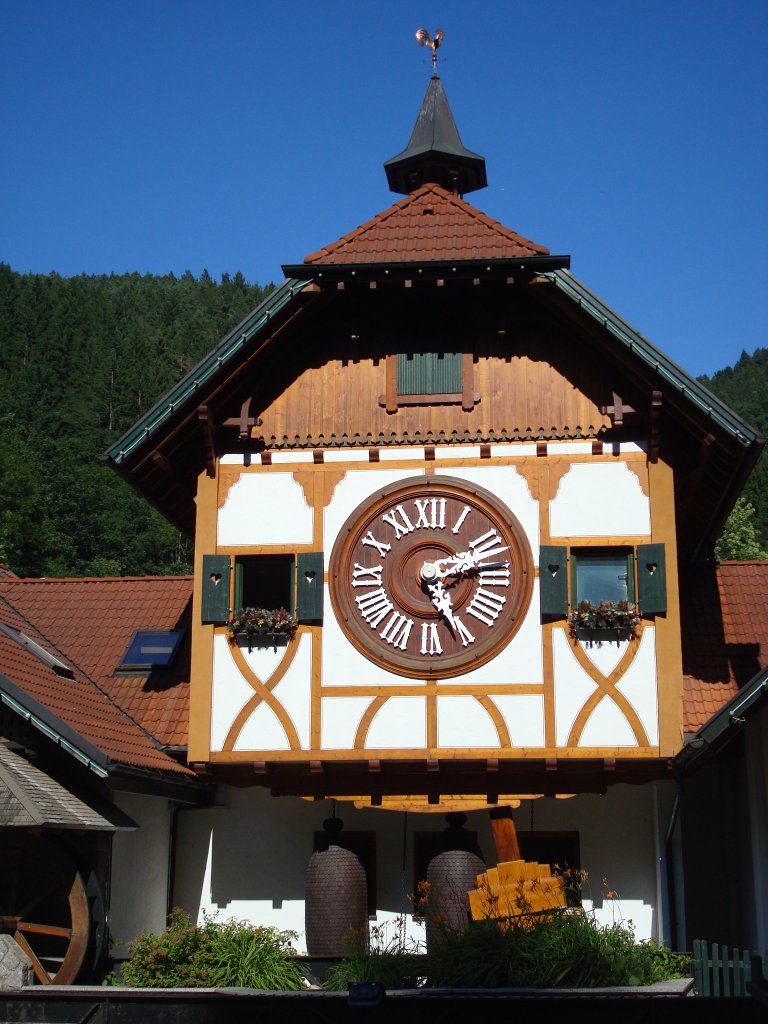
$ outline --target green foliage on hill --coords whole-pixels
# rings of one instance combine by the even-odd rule
[[[58,275],[17,274],[5,263],[0,267],[0,562],[27,576],[179,574],[190,571],[191,544],[97,458],[265,297],[270,289],[248,284],[241,273],[215,281],[205,270],[198,279],[188,272],[180,277],[131,274],[63,278]]]
[[[745,351],[734,366],[724,368],[710,377],[702,376],[699,380],[764,436],[768,438],[768,348],[757,348],[751,356]],[[743,500],[754,508],[754,515],[748,518],[748,532],[752,529],[754,536],[746,547],[738,546],[738,537],[743,535],[743,506],[735,509],[725,531],[737,546],[721,545],[720,552],[723,557],[761,557],[747,553],[756,545],[757,550],[768,551],[768,450],[759,460],[742,493]]]

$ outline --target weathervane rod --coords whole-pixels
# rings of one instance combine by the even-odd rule
[[[419,28],[416,33],[416,38],[420,46],[429,46],[432,51],[432,61],[433,75],[437,75],[437,50],[440,46],[445,34],[443,30],[439,28],[436,31],[434,40],[430,38],[428,31],[424,28]]]

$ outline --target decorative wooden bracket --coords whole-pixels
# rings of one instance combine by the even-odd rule
[[[150,453],[150,457],[155,464],[160,468],[165,475],[175,480],[179,480],[178,475],[168,458],[156,449]]]
[[[649,456],[651,462],[656,463],[659,457],[660,441],[660,417],[662,401],[662,392],[655,390],[651,393],[650,416],[649,443]]]
[[[223,426],[237,426],[239,439],[246,440],[250,437],[251,428],[261,426],[263,422],[261,418],[251,416],[251,405],[254,398],[251,396],[244,401],[241,408],[239,417],[231,417],[224,420]]]
[[[201,406],[198,410],[198,419],[201,424],[203,431],[203,438],[207,469],[207,473],[209,477],[215,477],[216,459],[216,450],[215,441],[216,429],[213,414],[208,406]]]
[[[612,420],[612,426],[616,429],[623,427],[625,414],[633,414],[636,410],[631,406],[624,404],[621,397],[616,392],[612,392],[612,404],[599,407],[601,414],[610,416]]]

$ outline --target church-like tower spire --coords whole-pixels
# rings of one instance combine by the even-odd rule
[[[424,183],[435,183],[456,194],[461,195],[485,187],[487,182],[484,158],[463,147],[440,77],[433,72],[406,150],[384,163],[390,190],[407,195]],[[440,30],[433,46],[425,30],[420,29],[417,38],[422,45],[431,45],[433,49],[433,68],[436,60],[436,49],[444,34]]]

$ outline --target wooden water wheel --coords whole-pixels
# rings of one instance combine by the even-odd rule
[[[19,832],[0,836],[0,932],[11,935],[30,959],[37,982],[43,984],[68,984],[74,981],[82,965],[88,948],[91,923],[88,898],[83,877],[70,857],[53,840]]]

